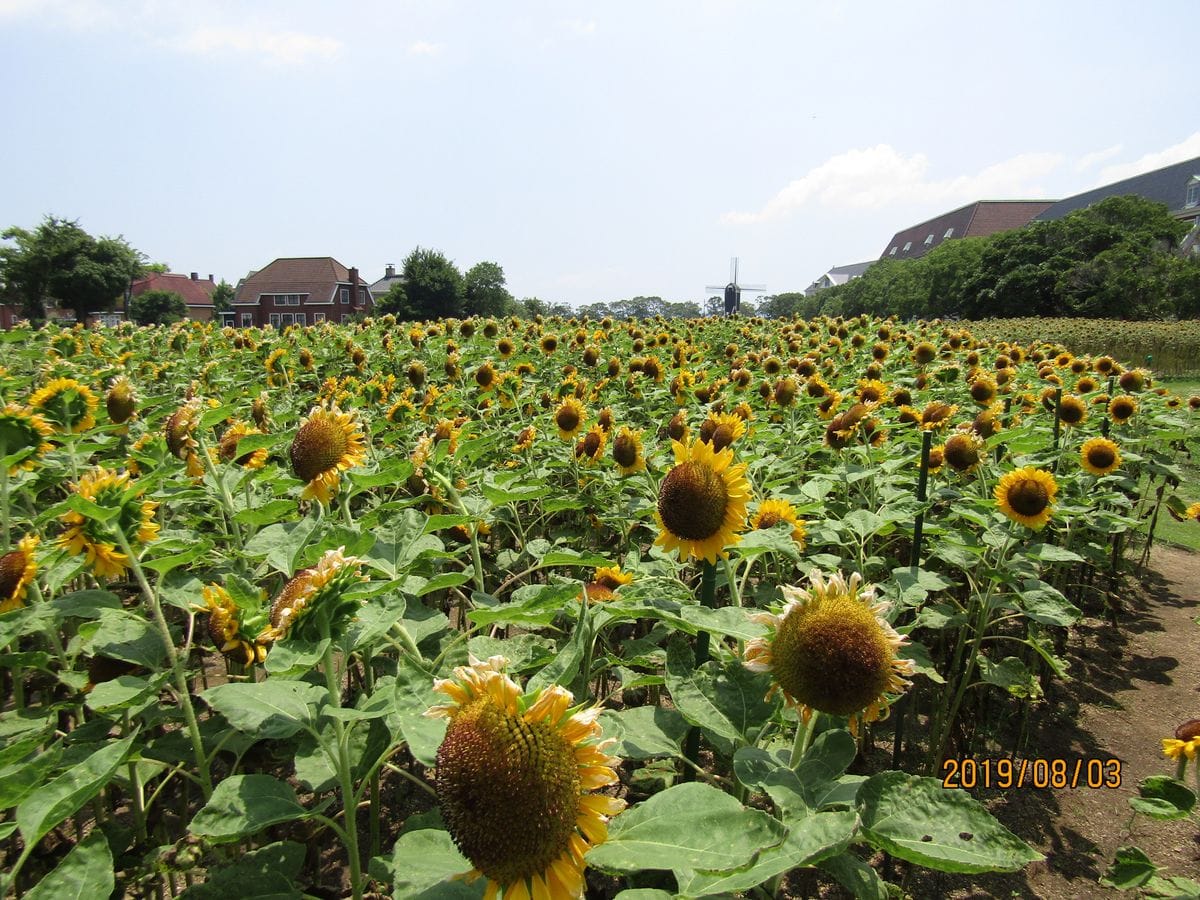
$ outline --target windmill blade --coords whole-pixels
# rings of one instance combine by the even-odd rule
[[[767,290],[766,284],[752,284],[750,285],[739,285],[740,289],[746,291],[756,291],[761,292]]]
[[[736,285],[738,278],[739,258],[734,256],[731,260],[731,273],[730,282]]]
[[[718,286],[713,285],[705,286],[705,290],[708,291],[722,292],[726,289],[724,285]]]

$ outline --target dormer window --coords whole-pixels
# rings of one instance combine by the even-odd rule
[[[952,237],[954,232],[954,228],[950,226],[946,231],[943,237],[944,240],[948,240]]]
[[[924,242],[924,246],[930,246],[932,243],[934,238],[934,234],[930,232],[927,236]]]
[[[902,252],[907,252],[911,249],[912,243],[910,240],[903,245]]]
[[[896,255],[897,251],[897,246],[893,245],[888,252],[888,255],[892,256]]]
[[[1200,204],[1200,175],[1193,175],[1188,184],[1185,203],[1185,208],[1193,208]]]

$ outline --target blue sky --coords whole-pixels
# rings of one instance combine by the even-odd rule
[[[4,85],[0,226],[34,227],[47,213],[77,220],[93,235],[122,235],[152,260],[234,281],[279,256],[331,255],[374,280],[418,245],[440,249],[464,270],[482,259],[503,265],[513,294],[578,304],[655,293],[669,300],[702,300],[705,285],[725,282],[731,255],[740,256],[742,279],[778,291],[802,289],[831,266],[876,258],[899,229],[978,199],[1057,198],[1200,154],[1200,84],[1187,35],[1195,33],[1192,2],[859,2],[550,2],[464,2],[145,0],[0,0],[0,77]]]

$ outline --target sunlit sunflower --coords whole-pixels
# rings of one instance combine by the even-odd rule
[[[1173,738],[1162,739],[1163,753],[1169,758],[1176,760],[1186,759],[1194,760],[1200,748],[1200,719],[1191,719],[1178,726],[1175,730]]]
[[[38,568],[34,553],[39,543],[39,536],[31,533],[22,538],[15,549],[0,556],[0,614],[23,607],[28,587],[35,577]]]
[[[533,898],[582,898],[586,852],[607,839],[607,819],[624,809],[625,801],[593,792],[617,782],[616,759],[604,753],[611,741],[600,741],[599,706],[572,709],[573,695],[557,684],[535,693],[523,694],[519,685],[503,672],[508,660],[495,655],[484,662],[470,656],[469,665],[454,669],[454,678],[434,681],[435,690],[447,696],[450,702],[432,707],[425,715],[449,718],[446,735],[437,753],[435,784],[443,820],[454,842],[473,867],[467,878],[487,878],[486,900],[529,900]]]
[[[542,351],[547,354],[551,354],[558,348],[558,337],[553,334],[545,334],[540,338],[539,345]]]
[[[855,403],[847,410],[833,417],[825,428],[825,444],[835,450],[841,450],[848,446],[864,423],[871,408],[867,404]]]
[[[711,444],[714,450],[718,452],[724,449],[743,436],[746,432],[745,422],[741,417],[733,413],[710,414],[701,424],[698,431],[699,440]]]
[[[1114,423],[1121,425],[1126,424],[1136,413],[1138,409],[1137,400],[1131,396],[1125,395],[1119,395],[1108,401],[1108,413]]]
[[[622,572],[619,566],[595,568],[592,580],[585,585],[584,589],[576,599],[582,600],[585,592],[589,603],[605,602],[613,599],[620,588],[633,581],[633,574]]]
[[[586,465],[593,465],[601,460],[607,440],[607,433],[598,425],[593,425],[577,443],[575,449],[575,457]]]
[[[1069,426],[1079,425],[1087,419],[1087,406],[1083,400],[1072,394],[1063,394],[1059,403],[1059,419],[1062,424]]]
[[[1187,507],[1185,513],[1185,517],[1194,521],[1200,522],[1200,503],[1194,503]]]
[[[329,408],[313,407],[309,415],[302,423],[290,446],[290,458],[294,474],[307,483],[301,494],[302,499],[314,498],[326,506],[339,487],[339,473],[366,461],[365,436],[352,413],[344,413],[335,405]]]
[[[125,424],[134,416],[136,409],[137,397],[132,383],[127,376],[121,375],[113,379],[105,398],[107,412],[111,421],[116,424]]]
[[[787,604],[776,614],[761,612],[750,617],[770,629],[767,635],[747,642],[744,663],[751,671],[771,673],[773,683],[769,695],[781,691],[786,703],[797,709],[806,724],[814,711],[848,717],[850,728],[856,735],[859,722],[872,722],[886,715],[892,695],[905,691],[915,670],[912,661],[896,656],[906,642],[883,618],[891,604],[876,601],[874,586],[862,587],[862,577],[854,572],[847,581],[839,571],[826,580],[818,570],[810,575],[810,589],[788,586],[781,587]]]
[[[772,528],[781,522],[789,523],[792,527],[791,534],[794,541],[803,549],[805,543],[806,533],[805,524],[791,503],[781,499],[767,499],[762,502],[750,521],[750,530],[764,530]]]
[[[537,434],[536,426],[528,425],[523,428],[518,434],[513,447],[513,452],[521,452],[529,449],[533,444]]]
[[[218,444],[218,454],[220,459],[225,462],[234,462],[246,468],[253,469],[260,469],[265,465],[268,454],[266,448],[259,448],[242,454],[238,454],[238,444],[242,438],[252,435],[261,435],[259,428],[239,420],[230,425],[223,434]]]
[[[642,434],[640,430],[635,430],[623,425],[618,431],[613,441],[612,455],[622,476],[628,476],[645,469],[646,465],[643,451]]]
[[[985,440],[998,432],[1002,429],[1002,406],[998,402],[980,411],[971,423],[971,428],[980,438]]]
[[[889,391],[888,385],[877,379],[861,379],[857,386],[857,393],[859,401],[865,403],[881,403],[887,399]]]
[[[268,626],[255,638],[256,642],[265,644],[293,636],[314,642],[328,636],[338,636],[359,607],[359,601],[344,597],[348,588],[367,578],[360,573],[361,559],[344,556],[344,546],[325,552],[316,565],[302,570],[286,583],[271,605]]]
[[[943,450],[944,461],[961,474],[968,474],[974,471],[981,461],[984,444],[973,432],[959,432],[948,438],[944,445]]]
[[[9,474],[14,475],[21,469],[32,470],[43,455],[54,447],[47,439],[53,434],[53,428],[41,415],[28,408],[9,402],[0,411],[0,459],[25,451],[29,452],[21,461],[9,467]]]
[[[561,440],[572,440],[582,428],[585,417],[585,411],[583,405],[573,396],[564,398],[554,414],[554,420]]]
[[[1110,439],[1103,437],[1095,437],[1085,442],[1081,448],[1081,466],[1092,474],[1099,476],[1107,475],[1116,469],[1121,463],[1121,457],[1118,445]]]
[[[1148,379],[1148,374],[1145,370],[1139,369],[1132,369],[1122,372],[1118,378],[1117,382],[1121,389],[1129,393],[1136,393],[1142,391],[1146,386]]]
[[[675,465],[661,481],[656,516],[661,532],[654,542],[669,552],[679,550],[681,561],[686,562],[691,556],[712,563],[726,547],[740,541],[739,532],[744,528],[750,487],[745,475],[746,464],[733,464],[733,452],[730,448],[717,452],[700,440],[685,444],[674,440]]]
[[[107,510],[118,509],[115,516],[103,523],[71,509],[60,517],[67,527],[57,542],[72,555],[85,555],[86,565],[99,577],[120,577],[128,567],[128,556],[117,548],[118,542],[112,531],[119,530],[133,550],[157,538],[159,526],[153,517],[158,503],[142,499],[140,490],[132,490],[129,472],[116,473],[99,466],[84,474],[74,489],[79,496]]]
[[[228,659],[246,666],[264,663],[268,649],[266,644],[256,642],[253,635],[262,629],[267,617],[261,601],[256,608],[245,609],[238,605],[223,586],[213,584],[201,588],[204,605],[192,605],[195,611],[208,614],[207,632],[215,647]]]
[[[29,405],[40,413],[47,422],[57,431],[69,433],[82,433],[95,425],[95,411],[98,406],[98,398],[89,388],[72,378],[56,378],[30,396]]]
[[[1052,473],[1032,467],[1025,467],[1007,473],[1001,478],[994,491],[994,495],[1000,510],[1013,521],[1036,530],[1041,529],[1050,519],[1053,509],[1053,504],[1058,488]]]

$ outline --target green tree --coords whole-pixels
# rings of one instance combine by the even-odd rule
[[[187,314],[186,302],[182,296],[176,292],[163,290],[151,290],[130,298],[127,311],[130,319],[140,325],[155,325],[168,324],[184,319]]]
[[[212,299],[214,307],[214,313],[218,315],[231,309],[235,291],[234,287],[228,283],[224,278],[217,285],[212,295]]]
[[[377,300],[375,306],[376,311],[381,314],[390,313],[401,319],[407,318],[407,296],[402,282],[396,281],[389,287],[388,291]]]
[[[402,291],[396,291],[397,285],[384,297],[381,306],[383,312],[390,312],[403,320],[424,320],[454,317],[462,315],[465,292],[463,277],[455,265],[439,251],[418,247],[404,260],[403,269]]]
[[[78,321],[84,320],[89,312],[109,309],[142,271],[143,256],[120,238],[94,238],[73,221],[48,217],[34,231],[13,227],[3,232],[2,237],[14,245],[0,248],[0,278],[5,283],[7,292],[21,299],[22,315],[35,321],[45,319],[45,301],[52,298],[74,311]]]
[[[467,315],[498,316],[506,314],[511,308],[514,301],[506,286],[505,276],[501,266],[493,262],[484,261],[478,263],[468,270],[463,278],[464,292],[464,311]]]

